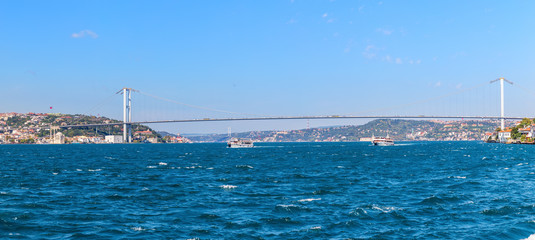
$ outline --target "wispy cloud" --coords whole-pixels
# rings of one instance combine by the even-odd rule
[[[329,23],[333,23],[335,20],[336,19],[330,18],[325,22]],[[325,19],[330,15],[328,13],[324,13],[321,17]]]
[[[464,84],[460,83],[456,85],[457,90],[458,89],[462,88],[462,85]]]
[[[467,54],[463,51],[459,51],[461,52],[455,52],[457,53],[453,54],[452,58],[457,59],[457,58],[461,58],[467,56]]]
[[[94,38],[98,38],[98,34],[90,30],[83,30],[77,33],[72,33],[71,36],[73,38],[83,38],[87,36],[88,37]]]
[[[344,49],[344,53],[348,53],[352,51],[351,50],[354,40],[352,39],[350,39],[347,43],[345,48]]]
[[[376,31],[384,35],[391,35],[393,32],[393,30],[379,28],[377,29],[376,30]]]
[[[435,83],[435,87],[440,87],[442,84],[440,81]]]
[[[376,57],[375,48],[375,46],[373,45],[367,45],[365,49],[362,54],[363,54],[364,57],[368,59],[372,59]]]
[[[372,44],[368,44],[363,51],[362,55],[367,59],[373,60],[372,59],[394,64],[399,64],[416,65],[421,63],[421,59],[413,59],[406,57],[392,56],[386,52],[384,47],[378,47]],[[352,49],[348,48],[344,52],[348,52]]]
[[[291,20],[290,18],[290,20],[285,23],[287,24],[293,24],[297,22],[296,20],[292,18]]]

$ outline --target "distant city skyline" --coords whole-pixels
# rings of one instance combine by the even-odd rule
[[[395,105],[409,104],[471,88],[503,76],[515,84],[506,88],[506,115],[535,117],[530,113],[535,97],[535,69],[533,65],[535,30],[535,1],[409,1],[311,1],[289,0],[259,2],[255,1],[160,1],[156,2],[140,1],[6,1],[0,3],[1,52],[0,56],[2,92],[0,96],[0,112],[57,112],[73,114],[90,114],[122,119],[122,98],[113,94],[123,87],[130,87],[149,95],[135,94],[133,106],[134,118],[161,118],[165,119],[228,116],[238,113],[263,116],[290,116],[354,114],[382,109],[388,113],[467,112],[499,112],[496,103],[499,84],[484,86],[476,91],[417,109],[385,110]],[[362,124],[366,120],[322,121],[297,120],[273,122],[204,123],[149,125],[155,129],[178,133],[223,133],[230,127],[235,131],[277,129],[281,130],[333,125]],[[150,94],[170,101],[156,101]]]

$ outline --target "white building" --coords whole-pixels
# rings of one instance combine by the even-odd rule
[[[498,134],[499,142],[504,143],[506,143],[511,137],[511,131],[513,130],[509,129],[506,129],[508,130],[503,130],[498,132]]]
[[[53,137],[52,144],[64,144],[65,142],[65,138],[64,134],[60,133],[62,132],[57,132]]]
[[[123,143],[123,136],[119,135],[108,135],[106,136],[105,137],[105,142],[108,143]]]

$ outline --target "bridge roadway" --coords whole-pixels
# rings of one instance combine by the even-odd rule
[[[162,123],[175,123],[198,122],[210,122],[233,121],[251,121],[274,120],[297,120],[301,119],[305,120],[324,119],[465,119],[488,120],[497,120],[502,119],[502,117],[496,116],[425,116],[421,115],[415,116],[347,116],[332,115],[328,116],[300,116],[278,117],[265,117],[243,118],[208,118],[196,119],[174,120],[143,121],[135,122],[126,122],[127,124],[136,125]],[[115,125],[123,125],[125,122],[118,122],[114,123],[92,124],[71,125],[59,126],[61,128],[86,127],[108,126]],[[520,120],[525,117],[503,117],[504,119],[513,120]]]

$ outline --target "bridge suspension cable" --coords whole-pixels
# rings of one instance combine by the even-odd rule
[[[385,107],[358,112],[349,114],[350,115],[362,114],[366,114],[374,112],[386,111],[398,109],[402,108],[419,104],[422,104],[442,99],[448,97],[461,94],[462,93],[483,87],[489,85],[493,82],[485,82],[480,84],[479,84],[469,88],[463,89],[453,92],[438,96],[412,102],[403,104],[396,105],[389,107]]]
[[[223,113],[240,115],[247,116],[268,117],[272,116],[266,115],[252,114],[229,111],[212,108],[195,105],[180,102],[165,98],[146,93],[138,90],[137,92],[143,95],[156,99],[168,102],[175,104],[189,107],[204,110],[215,112]]]
[[[85,112],[85,115],[92,115],[92,112],[99,109],[105,105],[106,104],[112,101],[109,101],[114,98],[116,95],[117,94],[112,94],[102,100],[90,108]]]

